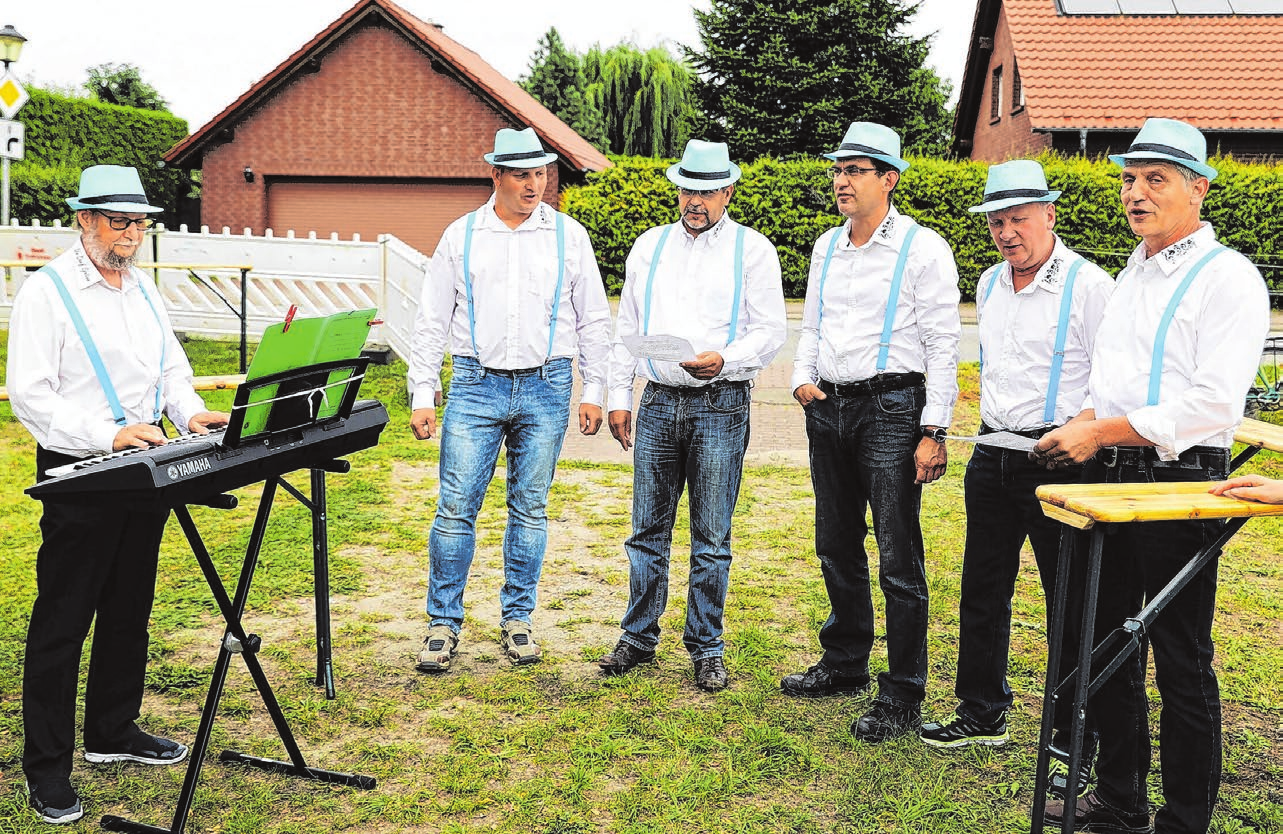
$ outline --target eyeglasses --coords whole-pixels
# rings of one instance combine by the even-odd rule
[[[721,188],[706,190],[700,190],[678,187],[679,196],[688,198],[693,197],[704,199],[708,198],[723,191],[725,188]]]
[[[94,212],[106,219],[109,225],[113,230],[120,231],[124,231],[128,229],[131,224],[136,224],[141,231],[147,231],[154,225],[153,220],[147,217],[134,219],[118,215],[109,215],[99,210]]]
[[[827,173],[830,179],[835,180],[842,176],[852,179],[862,175],[878,172],[877,167],[864,167],[856,165],[849,165],[847,166],[833,166],[827,169]]]

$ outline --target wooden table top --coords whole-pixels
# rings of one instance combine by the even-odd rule
[[[1283,505],[1262,504],[1208,494],[1209,482],[1198,482],[1123,484],[1068,484],[1044,485],[1037,488],[1036,493],[1047,516],[1081,529],[1088,529],[1098,522],[1110,523],[1196,519],[1211,519],[1266,515],[1283,515]]]

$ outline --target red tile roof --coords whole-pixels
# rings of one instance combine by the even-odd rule
[[[1108,16],[1058,15],[1053,0],[1003,0],[1003,4],[1034,129],[1138,129],[1147,116],[1158,115],[1185,120],[1205,130],[1283,130],[1283,15],[1226,15]]]
[[[174,147],[165,156],[166,163],[199,167],[201,154],[210,141],[216,141],[223,128],[233,126],[240,116],[262,103],[273,90],[288,81],[294,70],[320,49],[336,40],[368,13],[381,14],[420,42],[425,49],[451,66],[484,97],[513,118],[514,122],[533,127],[549,150],[558,154],[562,162],[576,170],[601,170],[613,166],[605,156],[518,85],[505,77],[474,52],[445,35],[441,29],[416,17],[389,0],[360,0],[351,9],[288,58],[210,121]]]

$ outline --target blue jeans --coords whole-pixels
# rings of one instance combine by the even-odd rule
[[[824,665],[851,677],[866,675],[875,634],[868,557],[863,544],[867,533],[866,509],[871,507],[880,560],[879,583],[885,598],[888,670],[878,676],[880,697],[908,705],[920,704],[925,694],[928,599],[922,536],[919,519],[921,487],[915,483],[914,453],[920,440],[920,416],[926,400],[923,385],[866,396],[845,397],[834,394],[805,407],[812,479],[816,498],[816,549],[832,610],[819,635]]]
[[[440,489],[437,512],[429,538],[430,565],[427,610],[431,625],[446,625],[458,633],[464,619],[463,596],[475,549],[475,522],[488,485],[493,476],[501,442],[507,449],[507,523],[503,544],[505,582],[500,591],[501,622],[514,619],[530,622],[547,542],[547,498],[566,431],[573,382],[570,358],[558,358],[537,369],[502,373],[483,368],[474,358],[456,356],[440,440]]]
[[[722,621],[731,563],[731,522],[741,482],[743,461],[749,438],[750,389],[748,383],[723,383],[686,389],[650,383],[645,387],[637,413],[634,454],[633,533],[624,545],[630,564],[630,600],[621,624],[623,641],[643,650],[654,650],[660,638],[659,619],[667,605],[670,550],[678,503],[685,485],[689,487],[691,558],[684,644],[694,661],[724,654]]]
[[[1027,536],[1033,549],[1048,611],[1054,594],[1062,528],[1071,536],[1072,530],[1045,515],[1034,491],[1041,484],[1078,482],[1083,474],[1081,465],[1050,470],[1031,461],[1026,452],[976,445],[964,478],[967,525],[961,584],[958,663],[955,692],[960,701],[959,714],[981,723],[995,723],[1011,706],[1014,700],[1006,678],[1011,630],[1011,603],[1020,566],[1020,551]],[[1075,656],[1064,652],[1061,678],[1075,666]],[[1066,623],[1066,640],[1076,642],[1079,622]],[[1068,712],[1056,725],[1069,727]]]
[[[1212,665],[1214,650],[1211,634],[1217,584],[1218,559],[1213,557],[1152,623],[1147,632],[1153,652],[1156,684],[1162,701],[1159,733],[1164,804],[1153,820],[1156,834],[1207,832],[1217,797],[1221,774],[1221,706],[1217,677]],[[1096,643],[1140,610],[1143,601],[1152,598],[1203,547],[1219,536],[1224,522],[1192,520],[1111,525],[1104,539],[1096,623]],[[1131,813],[1147,809],[1147,781],[1151,752],[1144,658],[1134,651],[1088,703],[1088,713],[1099,730],[1100,747],[1096,767],[1099,797],[1112,806]],[[1227,477],[1229,450],[1199,451],[1200,447],[1182,454],[1180,461],[1108,468],[1095,461],[1087,466],[1086,482],[1142,483],[1221,480]]]

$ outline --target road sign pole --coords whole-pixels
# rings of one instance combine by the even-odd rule
[[[0,226],[9,226],[10,184],[10,162],[8,157],[3,157],[3,167],[2,188],[0,188]]]

